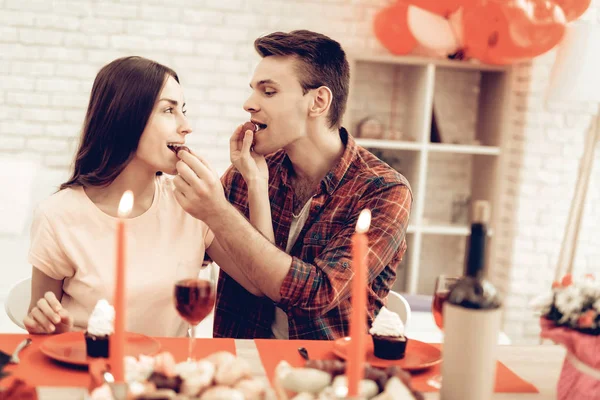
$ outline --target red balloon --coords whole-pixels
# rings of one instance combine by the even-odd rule
[[[476,0],[404,0],[405,3],[412,5],[442,16],[448,18],[450,14],[454,13],[461,7],[472,7],[476,5],[480,1]]]
[[[556,4],[560,6],[564,12],[567,21],[569,22],[574,20],[580,17],[588,8],[590,6],[591,0],[553,0]]]
[[[553,3],[547,0],[526,0],[516,1],[492,0],[471,9],[466,9],[463,18],[465,50],[468,56],[477,58],[484,62],[494,64],[508,64],[523,59],[530,58],[543,54],[558,44],[564,35],[566,21],[561,9]]]
[[[374,33],[381,44],[392,53],[398,55],[402,55],[410,53],[415,47],[417,43],[408,26],[407,21],[407,16],[408,6],[401,3],[396,4],[385,8],[379,11],[375,16],[373,24]]]

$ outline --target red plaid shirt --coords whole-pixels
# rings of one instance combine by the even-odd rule
[[[396,271],[406,250],[405,236],[412,202],[412,194],[408,181],[400,174],[366,150],[356,145],[355,140],[342,128],[339,133],[346,146],[342,159],[324,178],[311,202],[309,216],[290,253],[294,260],[280,290],[281,300],[277,304],[266,297],[254,297],[222,270],[220,274],[216,303],[214,337],[253,338],[271,338],[276,305],[284,310],[288,315],[290,339],[335,339],[349,334],[349,320],[351,313],[351,283],[352,276],[351,239],[360,210],[368,207],[373,214],[368,236],[370,247],[368,258],[368,317],[370,326],[376,310],[380,309],[396,278]],[[294,192],[288,178],[291,162],[282,150],[267,157],[270,175],[269,192],[276,245],[281,249],[286,249],[292,217]],[[247,187],[241,175],[231,167],[222,178],[226,195],[231,204],[248,217]]]

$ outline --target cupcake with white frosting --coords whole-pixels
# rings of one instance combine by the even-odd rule
[[[114,332],[114,324],[115,312],[113,307],[107,301],[103,299],[98,301],[88,321],[88,326],[85,335],[86,347],[87,355],[90,357],[102,357],[107,358],[109,354],[109,338]]]
[[[408,339],[404,335],[405,328],[403,323],[398,314],[391,311],[385,307],[382,307],[376,317],[369,332],[372,335],[374,347],[374,355],[379,358],[391,360],[396,360],[404,358]]]

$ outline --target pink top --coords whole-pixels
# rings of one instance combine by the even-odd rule
[[[172,179],[163,175],[156,179],[154,200],[151,206],[144,214],[126,221],[127,243],[126,281],[127,285],[127,331],[154,336],[186,336],[187,326],[175,309],[173,294],[175,281],[198,276],[203,261],[206,245],[210,245],[214,236],[205,223],[192,217],[184,211],[174,197]],[[53,279],[64,280],[62,304],[73,316],[76,329],[86,329],[88,320],[97,301],[104,298],[112,302],[114,288],[115,248],[117,218],[105,214],[89,198],[81,187],[59,191],[40,204],[36,210],[31,229],[31,244],[28,262]]]

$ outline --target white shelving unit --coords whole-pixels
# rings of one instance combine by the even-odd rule
[[[446,173],[431,165],[448,165],[448,169],[458,168],[471,179],[466,185],[471,200],[487,199],[492,205],[491,232],[496,224],[501,192],[501,174],[504,162],[503,153],[509,106],[511,67],[482,65],[466,62],[402,56],[362,55],[350,55],[351,81],[349,104],[343,123],[357,136],[357,124],[366,117],[376,118],[388,129],[392,124],[401,134],[391,134],[396,140],[389,139],[389,135],[378,138],[356,138],[360,145],[371,150],[382,151],[396,155],[401,159],[402,167],[397,169],[408,178],[413,190],[414,199],[407,236],[408,249],[402,264],[404,271],[399,271],[395,290],[431,295],[434,282],[431,265],[424,265],[423,260],[436,252],[441,264],[447,259],[463,260],[464,246],[460,255],[456,250],[433,248],[427,244],[429,237],[435,237],[435,241],[452,240],[456,243],[464,242],[470,231],[467,218],[460,224],[452,223],[449,219],[428,217],[428,211],[441,200],[446,200],[443,194],[437,195],[433,186],[435,178]],[[430,140],[434,102],[438,127],[444,142],[443,123],[468,114],[472,116],[472,136],[467,143],[442,142],[433,144]],[[453,75],[458,83],[462,79],[470,85],[461,96],[473,99],[474,107],[467,106],[461,112],[459,101],[451,105],[458,108],[445,115],[439,112],[436,97],[442,85],[454,85]],[[457,273],[460,267],[454,265],[446,271],[444,265],[436,265],[436,273]],[[489,240],[488,260],[492,259],[495,250],[493,238]],[[454,103],[452,95],[445,94],[446,103]],[[472,88],[471,82],[477,82],[477,89]]]

